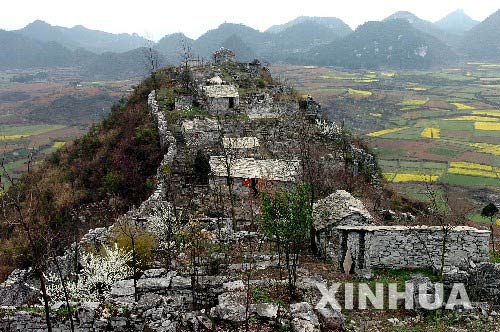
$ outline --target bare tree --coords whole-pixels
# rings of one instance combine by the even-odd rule
[[[39,281],[44,306],[45,318],[48,332],[52,331],[50,316],[49,298],[47,292],[45,275],[44,275],[47,265],[47,261],[50,255],[50,248],[52,237],[51,230],[49,226],[49,216],[50,208],[47,203],[43,198],[43,191],[39,184],[34,181],[29,181],[33,154],[30,154],[28,161],[28,170],[24,177],[27,183],[14,178],[6,169],[5,160],[1,162],[2,175],[6,178],[10,186],[9,190],[6,190],[6,184],[2,183],[1,186],[4,193],[1,197],[3,220],[8,226],[17,228],[23,233],[27,243],[28,249],[27,253],[29,256],[35,276]]]
[[[234,192],[234,180],[232,172],[233,167],[233,163],[236,161],[237,157],[233,148],[231,139],[226,139],[226,133],[224,127],[224,122],[221,115],[218,112],[217,117],[218,125],[219,141],[218,139],[220,145],[219,149],[222,154],[222,160],[225,171],[226,186],[228,193],[230,204],[230,209],[232,224],[233,231],[237,231],[236,210],[236,196]]]
[[[446,259],[449,254],[449,249],[452,238],[451,236],[458,226],[461,220],[465,220],[465,216],[472,210],[468,209],[462,211],[453,206],[449,196],[449,192],[446,186],[441,186],[441,190],[436,189],[431,182],[426,182],[426,193],[429,203],[429,209],[426,213],[431,224],[439,227],[441,235],[439,256],[436,265],[436,261],[433,256],[434,255],[430,249],[426,239],[421,236],[417,230],[414,234],[424,249],[429,260],[429,264],[433,270],[438,272],[438,276],[442,281],[445,267],[447,263]]]
[[[136,243],[137,245],[137,240],[141,234],[140,225],[139,226],[140,220],[138,217],[134,216],[135,217],[129,218],[124,217],[119,219],[115,225],[117,228],[120,234],[124,235],[130,242],[130,244],[132,255],[133,282],[134,284],[134,297],[135,301],[138,301],[137,281],[138,277],[138,271],[137,264],[138,266],[137,252]]]
[[[153,90],[157,91],[159,88],[159,83],[157,75],[157,72],[159,68],[159,55],[157,51],[153,48],[153,42],[150,42],[146,48],[144,56],[145,56],[147,70],[152,80]]]
[[[67,316],[70,322],[70,328],[72,332],[74,332],[75,331],[73,318],[72,309],[72,308],[69,301],[70,301],[70,296],[67,287],[66,279],[63,273],[59,263],[57,255],[53,255],[53,261],[56,268],[58,277],[59,277],[59,281],[63,290],[64,298],[66,304],[67,310]],[[75,245],[78,246],[77,242]]]

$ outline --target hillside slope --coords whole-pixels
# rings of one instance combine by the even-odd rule
[[[434,66],[451,62],[457,58],[449,47],[437,39],[416,29],[404,20],[394,20],[382,22],[369,22],[359,27],[354,33],[339,41],[335,41],[328,45],[317,47],[311,51],[309,59],[315,64],[323,65],[344,66],[350,68],[374,68],[383,67],[406,68],[428,68]],[[305,61],[301,59],[296,61]]]
[[[500,10],[490,16],[485,20],[466,33],[462,45],[464,52],[469,58],[481,60],[496,60],[500,59]]]
[[[110,115],[99,124],[91,128],[87,134],[62,148],[34,167],[11,186],[9,193],[24,193],[30,190],[36,190],[39,198],[48,198],[37,201],[38,207],[31,217],[34,222],[41,222],[67,235],[57,241],[64,243],[72,242],[73,235],[93,227],[101,227],[107,225],[134,205],[138,205],[150,195],[154,188],[155,175],[163,156],[163,152],[160,146],[157,125],[147,107],[147,96],[152,86],[151,80],[147,80],[137,87],[129,99],[113,106]],[[21,230],[5,228],[4,223],[0,229],[0,240],[3,249],[0,254],[0,272],[7,272],[14,266],[26,266],[32,263],[26,254],[27,246]],[[28,204],[28,198],[21,196],[20,205]],[[75,220],[75,215],[81,216]]]

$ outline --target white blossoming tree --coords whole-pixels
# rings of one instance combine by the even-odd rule
[[[157,240],[158,250],[163,254],[167,268],[169,268],[172,262],[172,258],[175,257],[177,247],[176,234],[181,230],[180,218],[180,211],[175,211],[174,207],[169,202],[157,202],[152,209],[149,217],[148,218],[148,223],[147,227],[150,232],[156,236]]]
[[[83,302],[102,301],[108,296],[112,286],[117,281],[125,279],[132,275],[132,270],[128,264],[131,259],[131,253],[120,249],[116,245],[112,248],[104,246],[102,253],[83,253],[81,257],[82,270],[76,275],[71,276],[66,282],[66,287],[71,301],[78,302]],[[47,276],[48,284],[48,293],[52,302],[64,301],[64,290],[59,277],[56,273],[52,273]]]

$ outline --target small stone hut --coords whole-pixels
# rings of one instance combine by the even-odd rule
[[[202,88],[207,101],[207,109],[212,113],[227,112],[233,110],[239,106],[239,96],[238,89],[233,85],[208,85]]]
[[[369,225],[373,223],[373,218],[360,200],[354,197],[348,192],[344,190],[337,190],[329,196],[314,203],[313,208],[313,224],[316,236],[315,241],[318,249],[322,255],[332,261],[337,261],[338,245],[335,240],[338,236],[337,226],[342,226]]]
[[[320,253],[331,262],[336,269],[345,268],[344,262],[351,262],[350,272],[362,274],[369,272],[373,269],[398,269],[437,268],[441,266],[442,241],[444,234],[443,228],[439,226],[408,226],[404,225],[384,226],[374,225],[373,220],[361,201],[355,198],[346,191],[339,190],[326,198],[315,203],[313,207],[313,217],[316,234],[315,240]],[[459,226],[449,229],[446,251],[445,266],[465,266],[471,259],[474,263],[488,261],[489,239],[489,231],[480,230],[470,227]]]
[[[223,47],[213,53],[213,62],[217,65],[223,64],[226,63],[234,63],[236,60],[236,56],[234,52]]]
[[[216,143],[219,139],[220,134],[219,127],[217,120],[208,118],[201,119],[199,118],[195,118],[191,120],[184,120],[181,125],[181,131],[185,142],[187,146],[192,147],[198,147],[209,146]]]
[[[230,172],[230,176],[233,180],[233,190],[238,193],[243,194],[251,192],[256,193],[260,190],[267,187],[276,185],[285,186],[296,182],[300,168],[300,162],[297,160],[288,160],[272,159],[260,160],[253,158],[229,158]],[[210,164],[212,175],[210,182],[211,187],[226,186],[227,174],[226,160],[224,156],[212,156],[210,159]]]

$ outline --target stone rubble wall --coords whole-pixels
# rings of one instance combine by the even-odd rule
[[[269,118],[277,118],[284,114],[292,114],[298,112],[299,108],[299,103],[294,100],[287,101],[287,100],[279,101],[281,100],[275,100],[269,95],[265,94],[263,98],[254,98],[247,107],[247,113],[250,119]]]
[[[454,283],[462,283],[466,285],[469,297],[472,301],[491,302],[496,305],[500,305],[500,263],[483,262],[478,264],[470,263],[468,267],[462,270],[458,269],[453,269],[447,272],[443,276],[443,282],[447,289],[451,289]]]
[[[341,226],[318,233],[319,247],[323,254],[338,268],[342,267],[347,250],[349,250],[353,261],[355,272],[362,272],[363,270],[382,269],[440,268],[441,264],[442,243],[444,232],[440,227],[380,226]],[[460,267],[467,266],[471,260],[476,263],[489,261],[489,232],[467,227],[460,227],[451,230],[446,241],[445,260],[445,267],[455,266]]]
[[[365,254],[367,265],[376,268],[403,268],[407,267],[418,268],[429,267],[429,262],[432,257],[433,266],[440,267],[441,265],[443,231],[429,230],[417,230],[407,229],[405,230],[393,232],[389,231],[377,231],[367,237],[366,241],[368,245]],[[447,242],[445,252],[445,265],[450,266],[463,266],[471,260],[478,262],[487,261],[489,258],[488,254],[489,238],[489,233],[469,231],[452,231]]]

